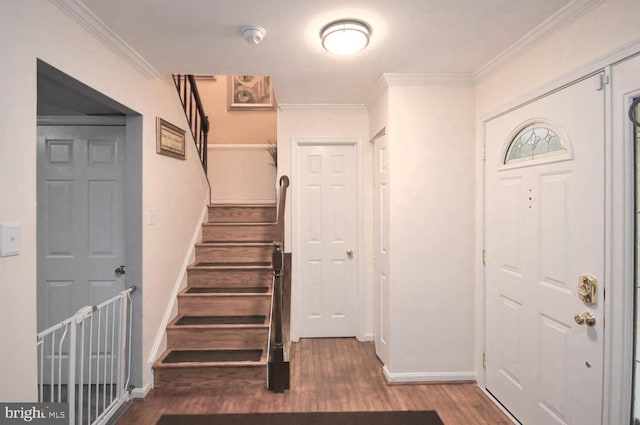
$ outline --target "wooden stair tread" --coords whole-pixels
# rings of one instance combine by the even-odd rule
[[[258,362],[262,356],[263,350],[256,349],[250,350],[217,350],[204,349],[200,350],[171,350],[163,360],[163,363],[211,363],[250,362]]]
[[[262,349],[237,349],[232,350],[226,349],[221,350],[217,349],[208,349],[204,348],[193,350],[167,349],[154,364],[154,369],[169,368],[186,368],[237,367],[266,366],[266,350]]]
[[[273,203],[263,203],[258,202],[254,203],[214,203],[207,205],[211,208],[223,207],[224,208],[228,207],[239,208],[248,207],[246,208],[265,207],[271,207],[275,208],[277,204]]]
[[[187,270],[249,270],[271,270],[271,262],[266,265],[247,265],[246,263],[242,263],[230,265],[227,263],[215,263],[218,265],[213,265],[209,263],[205,265],[201,263],[194,263],[187,267]]]
[[[270,268],[271,264],[270,262],[232,262],[234,263],[226,262],[198,262],[200,263],[195,263],[188,267],[201,268],[217,268],[219,267],[230,268],[234,267],[239,268],[251,267]]]
[[[277,224],[274,222],[207,222],[202,224],[202,226],[213,227],[235,227],[246,226],[250,227],[269,226],[274,226]]]
[[[194,327],[239,327],[243,328],[250,327],[260,327],[269,326],[266,322],[267,316],[263,315],[239,316],[180,316],[173,320],[169,327],[175,328]]]
[[[272,294],[271,292],[271,288],[267,288],[267,291],[257,292],[235,292],[231,291],[227,292],[201,292],[189,293],[188,290],[192,288],[187,287],[178,293],[178,298],[200,298],[205,299],[228,298],[270,298]]]
[[[270,288],[266,286],[257,286],[245,287],[241,286],[233,287],[225,287],[219,286],[217,287],[187,287],[185,293],[188,294],[265,294],[270,292]]]
[[[222,248],[231,247],[248,247],[273,248],[273,241],[202,241],[195,244],[196,247],[218,247]]]
[[[224,243],[236,245],[245,244],[265,244],[273,246],[273,240],[235,240],[237,241],[231,240],[204,240],[198,243],[205,246],[211,246],[211,245],[215,246],[215,244],[224,244]]]

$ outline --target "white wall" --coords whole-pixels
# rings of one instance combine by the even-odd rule
[[[155,154],[155,117],[159,116],[183,128],[188,128],[170,79],[143,76],[84,30],[77,23],[46,0],[28,0],[4,4],[0,20],[0,50],[3,55],[3,65],[0,69],[0,177],[0,222],[17,222],[22,224],[21,255],[0,259],[0,318],[4,324],[0,329],[0,382],[12,382],[0,389],[0,401],[31,401],[36,399],[36,150],[36,58],[44,61],[143,115],[143,209],[155,208],[156,224],[143,226],[143,278],[141,294],[143,298],[143,361],[146,361],[171,290],[180,273],[180,268],[207,195],[207,189],[192,141],[187,139],[187,162]],[[149,383],[149,375],[144,375],[144,383]]]
[[[291,179],[290,195],[294,193],[295,179],[291,174],[292,166],[291,148],[293,140],[297,138],[359,138],[362,142],[358,147],[359,163],[362,167],[358,174],[360,185],[358,190],[362,192],[363,204],[359,206],[359,235],[362,247],[359,257],[360,276],[363,291],[360,305],[364,307],[364,313],[361,318],[359,338],[371,339],[373,334],[372,252],[373,241],[371,232],[373,219],[372,210],[372,147],[369,141],[368,114],[363,105],[281,105],[281,110],[278,115],[277,133],[278,137],[278,176],[289,175]],[[285,246],[287,251],[291,251],[291,206],[296,200],[289,195],[285,215],[286,231]],[[293,281],[294,290],[297,282]]]
[[[473,143],[474,87],[469,82],[442,86],[412,85],[390,86],[388,90],[388,122],[387,126],[390,184],[390,216],[391,324],[389,373],[400,378],[436,380],[473,378],[474,308],[473,264],[474,230],[474,176]]]

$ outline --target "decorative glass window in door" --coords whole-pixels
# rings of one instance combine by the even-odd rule
[[[511,140],[505,158],[504,164],[527,161],[564,153],[567,151],[561,138],[558,131],[555,130],[552,125],[547,122],[541,121],[529,122],[521,128]]]

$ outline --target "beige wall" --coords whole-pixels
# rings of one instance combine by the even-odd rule
[[[272,164],[272,159],[267,149],[268,145],[262,144],[217,144],[208,146],[208,174],[212,192],[211,201],[215,203],[275,203],[276,191],[276,169]]]
[[[224,75],[216,75],[215,80],[207,79],[198,79],[197,83],[205,111],[210,120],[211,127],[210,144],[267,144],[269,140],[275,144],[277,123],[276,110],[266,111],[227,111],[227,102],[228,77]]]
[[[146,362],[170,293],[181,272],[181,267],[206,199],[208,190],[192,141],[187,139],[187,161],[182,161],[155,154],[155,117],[159,116],[186,129],[187,125],[172,83],[169,79],[143,76],[48,1],[29,0],[5,3],[0,18],[0,46],[4,66],[0,67],[0,189],[0,222],[17,222],[23,226],[20,256],[0,258],[0,283],[2,290],[0,301],[0,318],[4,324],[0,329],[0,382],[11,383],[0,388],[0,401],[30,401],[36,399],[36,173],[36,58],[44,61],[143,115],[143,201],[143,211],[155,209],[155,225],[143,224],[143,257],[141,290],[137,296],[143,296],[143,362]],[[147,369],[144,383],[150,383]]]

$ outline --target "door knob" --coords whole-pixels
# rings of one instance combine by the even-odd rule
[[[354,252],[352,249],[347,249],[346,254],[348,258],[353,258]]]
[[[118,278],[126,273],[124,264],[115,269],[115,272],[117,278]]]
[[[575,315],[574,318],[575,322],[579,325],[581,325],[585,324],[590,327],[594,327],[596,323],[596,319],[594,315],[590,312],[583,312],[585,313],[580,313]]]

